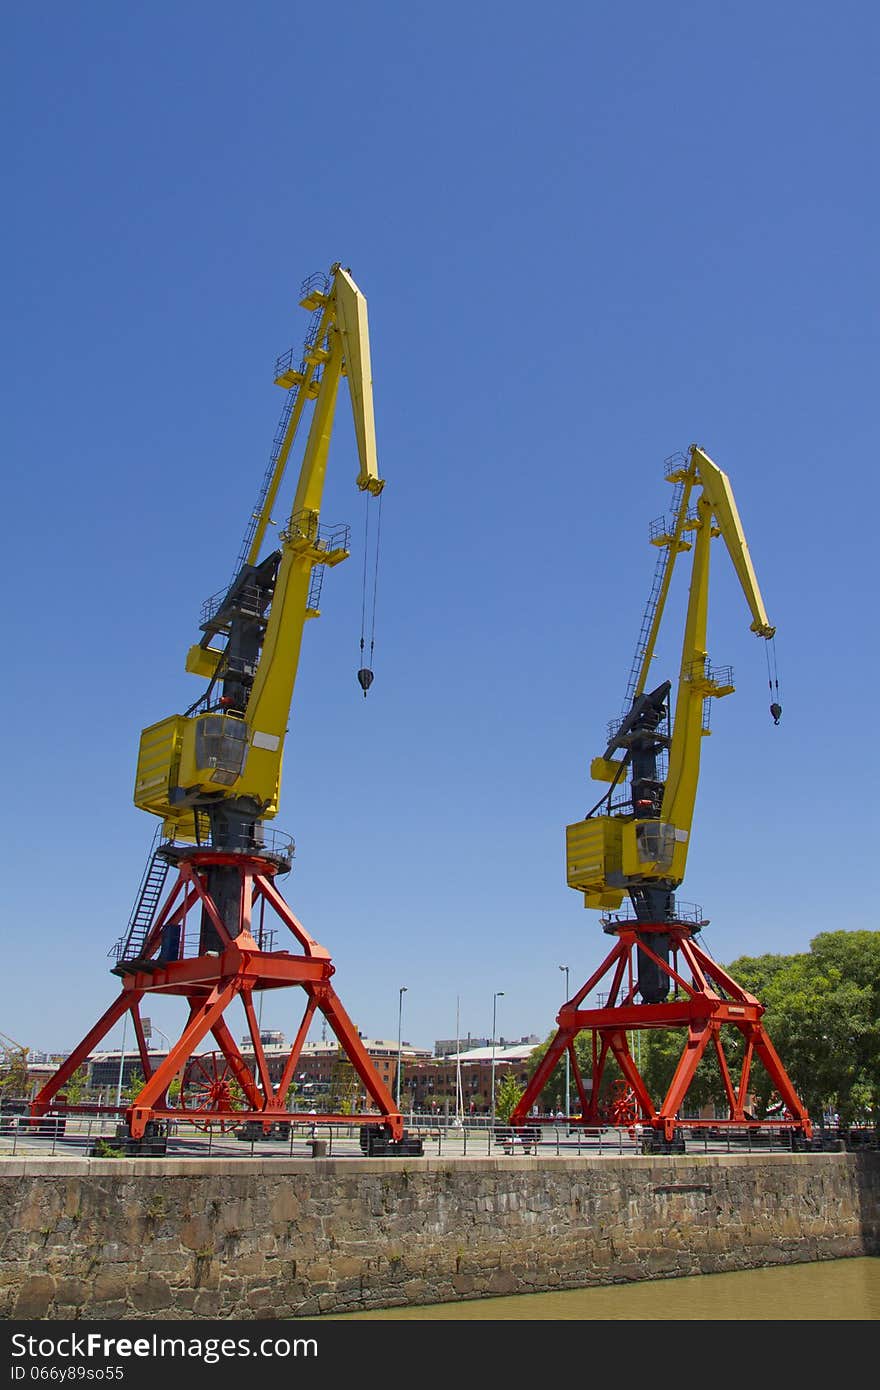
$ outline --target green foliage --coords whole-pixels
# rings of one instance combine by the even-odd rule
[[[830,1110],[838,1114],[842,1123],[880,1123],[880,931],[822,932],[811,941],[809,953],[738,958],[723,969],[764,1006],[763,1025],[794,1086],[815,1122]],[[685,1041],[681,1030],[647,1030],[632,1036],[630,1045],[655,1104],[659,1105],[668,1090]],[[711,1042],[703,1055],[685,1101],[690,1112],[713,1104],[724,1114],[728,1101],[717,1056]],[[756,1099],[758,1119],[779,1099],[759,1058],[753,1057],[748,1088]],[[539,1109],[555,1110],[563,1106],[566,1068],[562,1057],[547,1082],[538,1101]],[[739,1076],[745,1044],[740,1032],[727,1026],[721,1035],[724,1054],[734,1082]],[[592,1033],[583,1031],[574,1043],[578,1066],[585,1080],[592,1075]],[[556,1031],[532,1052],[527,1067],[529,1078],[534,1075]],[[620,1074],[613,1057],[609,1055],[602,1079],[603,1097]]]
[[[729,972],[764,1004],[766,1011],[763,1022],[794,1085],[816,1120],[828,1109],[837,1112],[842,1123],[880,1121],[880,931],[834,932],[822,933],[813,939],[809,953],[785,957],[742,958],[730,964]],[[769,1082],[756,1074],[755,1081],[765,1105],[769,1097]]]
[[[564,1089],[564,1061],[556,1067],[539,1095],[537,1103],[539,1109],[546,1112],[560,1108]],[[547,1052],[555,1033],[551,1034],[531,1052],[526,1063],[527,1077],[531,1080]]]
[[[565,1055],[563,1054],[544,1086],[537,1101],[538,1109],[546,1113],[553,1113],[559,1110],[566,1111],[565,1098]],[[582,1032],[575,1040],[575,1054],[578,1068],[583,1078],[588,1079],[592,1073],[592,1045],[590,1032]],[[531,1052],[526,1065],[527,1075],[531,1079],[544,1057],[555,1034],[555,1030]],[[614,1082],[622,1075],[613,1056],[609,1055],[604,1069],[602,1081],[602,1094],[608,1095]],[[579,1107],[573,1071],[571,1077],[572,1106],[575,1110]]]
[[[507,1123],[515,1107],[524,1093],[524,1088],[519,1085],[512,1071],[506,1073],[502,1078],[495,1094],[495,1114],[503,1123]]]
[[[123,1087],[121,1091],[121,1101],[131,1104],[134,1101],[144,1085],[144,1077],[140,1069],[134,1068],[131,1073],[129,1080]]]
[[[135,1068],[132,1072],[128,1081],[123,1087],[122,1092],[122,1100],[130,1103],[134,1101],[143,1088],[145,1081],[143,1074],[139,1069]]]
[[[350,1060],[340,1052],[334,1060],[331,1069],[328,1103],[330,1111],[347,1115],[357,1113],[360,1094],[360,1080]]]
[[[228,1102],[229,1108],[233,1110],[251,1110],[251,1105],[243,1089],[239,1082],[234,1077],[228,1076],[226,1083]]]
[[[88,1067],[83,1063],[68,1080],[63,1090],[69,1104],[75,1104],[83,1100],[89,1090],[89,1078]]]
[[[92,1156],[96,1157],[113,1158],[118,1158],[123,1157],[123,1150],[104,1139],[100,1137],[96,1139],[93,1149]]]
[[[30,1083],[28,1062],[29,1048],[17,1046],[5,1050],[0,1067],[0,1097],[4,1094],[10,1097],[26,1097],[30,1090]]]

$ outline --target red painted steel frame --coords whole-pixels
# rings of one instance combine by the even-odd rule
[[[693,937],[693,926],[684,923],[640,924],[627,923],[611,928],[618,941],[594,974],[557,1015],[558,1031],[509,1120],[512,1125],[527,1123],[529,1114],[560,1059],[567,1053],[581,1105],[581,1123],[590,1127],[602,1123],[600,1089],[608,1053],[612,1054],[639,1107],[641,1121],[670,1141],[681,1122],[680,1111],[703,1054],[711,1043],[717,1057],[729,1107],[728,1120],[710,1122],[719,1127],[747,1126],[766,1130],[786,1128],[812,1138],[811,1121],[761,1023],[764,1006],[736,982],[702,950]],[[630,1051],[628,1034],[649,1029],[687,1029],[683,1050],[663,1103],[656,1108]],[[745,1110],[753,1058],[759,1058],[789,1114],[786,1120],[756,1121]],[[666,973],[674,998],[659,1004],[636,1003],[637,971],[634,955],[638,947]],[[736,1029],[745,1041],[738,1083],[733,1081],[721,1037],[723,1027]],[[592,1030],[592,1063],[590,1085],[586,1086],[575,1054],[574,1039],[584,1030]],[[593,1009],[581,1008],[584,998],[613,970],[605,1006]],[[651,934],[668,937],[672,961],[669,965],[650,948]],[[679,954],[691,978],[686,979],[679,970]]]
[[[320,1008],[376,1110],[353,1115],[309,1113],[308,1123],[385,1124],[393,1141],[402,1137],[404,1122],[330,982],[335,970],[328,952],[306,932],[273,883],[278,867],[268,858],[195,848],[180,860],[176,882],[166,897],[137,959],[116,966],[123,979],[122,992],[31,1102],[30,1114],[94,1112],[95,1107],[65,1102],[63,1087],[127,1010],[131,1013],[144,1079],[143,1088],[123,1112],[132,1138],[143,1138],[149,1122],[169,1120],[199,1124],[261,1122],[267,1134],[275,1121],[291,1122],[286,1100],[314,1014]],[[171,1107],[166,1091],[208,1034],[212,1035],[250,1108],[232,1111]],[[273,1088],[253,1003],[253,991],[298,986],[306,993],[305,1009],[278,1085]],[[139,1006],[145,995],[179,995],[188,1002],[188,1020],[164,1060],[152,1069]],[[207,869],[217,866],[235,866],[240,876],[238,930],[234,936],[227,929],[207,889]],[[261,950],[251,931],[252,911],[259,904],[262,915],[267,906],[298,941],[299,952]],[[185,957],[186,917],[192,909],[205,914],[219,934],[222,950]],[[224,1018],[225,1011],[237,997],[243,1003],[254,1057],[253,1069],[244,1059]],[[178,959],[158,959],[165,927],[180,927]],[[100,1107],[106,1113],[115,1113],[115,1107]]]

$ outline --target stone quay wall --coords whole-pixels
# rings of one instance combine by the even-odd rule
[[[807,1154],[634,1156],[621,1158],[349,1159],[0,1159],[0,1315],[5,1319],[278,1319],[727,1271],[880,1253],[880,1152]]]

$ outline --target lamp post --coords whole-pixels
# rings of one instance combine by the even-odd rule
[[[493,996],[492,1043],[491,1066],[491,1087],[490,1118],[492,1127],[494,1128],[495,1116],[495,1078],[496,1046],[496,1033],[497,999],[504,996],[504,991],[498,991]]]
[[[397,1110],[400,1111],[401,1064],[402,1050],[402,1010],[403,994],[407,991],[407,987],[400,987],[399,992],[398,1037],[397,1060],[396,1083],[395,1093]]]
[[[565,1062],[565,1113],[567,1119],[570,1108],[570,1057],[568,1049],[566,1047]],[[567,1002],[569,997],[569,966],[560,964],[559,969],[564,973],[565,979],[565,1002]]]
[[[150,1032],[148,1036],[145,1029],[145,1040],[147,1041],[148,1045],[152,1038],[152,1034],[159,1034],[170,1051],[170,1041],[167,1035],[153,1023],[151,1023]],[[146,1022],[146,1020],[142,1020],[142,1022]]]
[[[123,1027],[119,1069],[117,1082],[116,1105],[118,1111],[121,1107],[121,1098],[123,1086],[123,1080],[125,1056],[125,1050],[128,1009],[123,1016]]]

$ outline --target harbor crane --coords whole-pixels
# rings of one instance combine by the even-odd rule
[[[666,461],[665,477],[676,488],[670,516],[652,525],[650,540],[660,551],[631,670],[621,717],[609,726],[604,752],[591,762],[591,777],[608,788],[585,817],[566,828],[566,875],[568,885],[583,895],[585,907],[600,911],[604,931],[615,938],[614,947],[596,971],[558,1013],[558,1030],[511,1118],[511,1124],[523,1123],[561,1058],[567,1056],[578,1093],[581,1125],[596,1125],[602,1117],[602,1081],[609,1055],[614,1058],[629,1105],[616,1107],[619,1122],[644,1125],[643,1147],[681,1147],[681,1108],[700,1062],[709,1047],[715,1054],[728,1105],[727,1126],[744,1125],[753,1060],[762,1062],[784,1106],[786,1119],[771,1122],[808,1141],[813,1135],[809,1118],[762,1024],[763,1006],[714,961],[696,940],[706,922],[700,909],[678,902],[676,891],[683,880],[691,840],[703,740],[710,731],[711,702],[734,692],[732,669],[712,666],[706,649],[710,552],[713,538],[722,537],[751,615],[751,631],[767,642],[771,716],[778,725],[782,712],[774,660],[769,655],[775,632],[766,613],[729,479],[701,447],[695,446]],[[648,688],[676,560],[690,552],[691,576],[674,702],[672,678]],[[684,1047],[666,1096],[654,1101],[631,1051],[632,1040],[644,1029],[685,1030]],[[592,1074],[583,1076],[575,1051],[575,1038],[586,1029],[592,1036]],[[731,1056],[723,1044],[730,1031],[738,1033],[739,1079],[734,1082]],[[586,998],[608,977],[601,1007],[585,1007]]]
[[[339,1120],[360,1125],[365,1152],[421,1153],[421,1140],[404,1135],[402,1116],[330,982],[335,970],[329,952],[310,935],[281,896],[276,880],[292,868],[293,840],[269,827],[279,809],[283,754],[305,623],[319,616],[323,574],[350,556],[349,527],[324,525],[320,511],[340,383],[346,381],[353,414],[358,461],[357,488],[380,504],[384,484],[377,463],[367,302],[349,271],[336,262],[327,275],[313,276],[302,285],[300,304],[311,316],[301,357],[292,350],[277,360],[273,379],[287,394],[267,469],[229,582],[203,606],[199,636],[186,653],[186,670],[206,683],[195,703],[146,727],[141,734],[134,789],[134,804],[160,821],[127,931],[113,952],[123,991],[31,1103],[33,1117],[64,1109],[63,1084],[121,1017],[132,1022],[145,1082],[122,1113],[129,1150],[161,1138],[169,1120],[234,1129],[239,1135],[276,1137],[291,1130],[288,1103],[303,1047],[316,1011],[321,1010],[358,1077],[365,1107],[358,1115],[309,1114],[310,1124]],[[304,1012],[283,1065],[270,1074],[253,995],[295,984],[306,993]],[[155,1067],[149,1054],[139,1003],[150,994],[183,997],[189,1013],[180,1035]],[[291,510],[274,547],[263,553],[280,487],[302,423],[311,415]],[[237,998],[245,1010],[252,1062],[240,1050],[224,1013]],[[362,628],[359,685],[366,697],[374,675]],[[278,924],[293,937],[292,949],[275,949]],[[169,1103],[170,1083],[180,1082],[179,1101]],[[210,1034],[218,1052],[198,1051]]]

